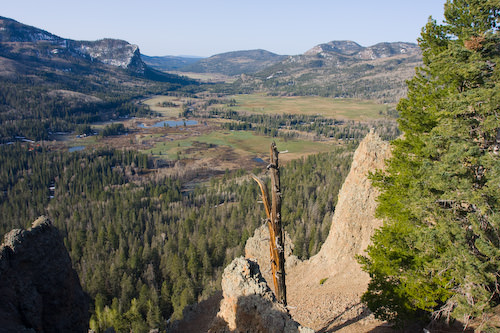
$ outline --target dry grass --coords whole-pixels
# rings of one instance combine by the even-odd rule
[[[153,111],[161,113],[163,117],[151,118],[135,118],[121,121],[131,132],[127,135],[103,138],[99,137],[76,139],[72,136],[64,143],[65,147],[84,145],[89,148],[104,147],[113,147],[119,149],[135,149],[143,152],[156,159],[171,161],[180,160],[178,173],[183,168],[218,171],[230,169],[262,167],[262,163],[254,158],[259,158],[268,161],[270,143],[275,141],[279,150],[288,152],[279,157],[284,162],[312,154],[331,151],[338,144],[335,140],[325,141],[314,141],[314,135],[303,134],[297,139],[272,138],[258,135],[250,131],[229,131],[220,129],[220,123],[230,120],[222,119],[205,119],[197,125],[178,128],[174,127],[152,127],[142,128],[137,125],[143,123],[150,125],[156,122],[169,119],[177,119],[183,105],[192,102],[201,105],[212,96],[208,94],[197,99],[173,96],[155,96],[141,102],[149,106]],[[341,100],[317,97],[273,97],[257,94],[229,96],[226,98],[235,98],[238,104],[237,111],[278,114],[283,113],[314,115],[319,114],[327,117],[341,119],[368,119],[381,118],[378,112],[387,106],[368,101],[350,100]],[[101,131],[107,123],[91,125]],[[169,104],[174,103],[180,107],[163,107],[163,103]]]
[[[219,83],[217,82],[231,83],[235,81],[237,77],[233,77],[225,75],[218,73],[202,73],[186,72],[182,72],[172,71],[170,73],[188,77],[189,78],[197,80],[208,83]]]
[[[275,141],[280,151],[288,151],[283,156],[283,160],[289,160],[315,153],[331,151],[333,147],[332,143],[301,140],[285,140],[281,138],[272,138],[256,135],[252,132],[246,131],[210,131],[200,135],[186,136],[186,137],[173,140],[168,138],[162,138],[158,137],[151,148],[143,151],[148,154],[163,158],[174,159],[178,156],[182,158],[207,159],[219,158],[221,149],[227,154],[228,147],[232,154],[241,157],[248,156],[265,158],[266,160],[271,142]]]
[[[387,111],[388,105],[381,104],[371,101],[347,99],[335,99],[322,97],[302,96],[283,97],[269,96],[262,94],[251,94],[249,95],[235,95],[230,97],[237,101],[238,106],[234,108],[237,111],[243,111],[251,113],[268,114],[293,114],[320,115],[328,118],[358,120],[366,120],[379,119],[382,117],[379,113]]]
[[[155,96],[155,97],[144,100],[141,103],[149,106],[151,110],[161,114],[164,117],[178,117],[180,112],[182,112],[182,105],[187,102],[187,99],[173,96]],[[176,107],[165,107],[161,105],[166,102],[167,103],[173,103],[179,105]]]

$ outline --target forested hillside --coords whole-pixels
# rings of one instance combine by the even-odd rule
[[[238,51],[230,52],[214,55],[208,58],[202,59],[179,69],[182,72],[210,73],[220,73],[229,76],[254,73],[273,65],[287,57],[283,55],[278,55],[265,50],[248,50],[246,51]]]
[[[0,189],[1,235],[13,228],[27,227],[40,214],[48,214],[65,237],[65,242],[83,286],[95,302],[92,311],[91,327],[100,332],[112,326],[118,331],[127,330],[142,331],[152,328],[164,328],[168,318],[181,318],[184,306],[209,295],[220,287],[221,273],[225,265],[242,252],[246,240],[261,223],[264,216],[256,184],[242,171],[227,173],[223,178],[214,179],[189,192],[183,191],[183,179],[157,178],[146,155],[131,151],[106,150],[70,153],[46,150],[42,147],[31,148],[26,145],[0,146]],[[296,245],[296,254],[304,259],[316,253],[327,235],[339,188],[348,171],[355,143],[349,147],[291,162],[282,169],[282,186],[284,193],[283,220]]]
[[[368,47],[363,47],[352,41],[333,41],[315,47],[303,54],[288,57],[255,73],[247,73],[239,77],[230,87],[235,92],[264,92],[276,95],[284,95],[307,96],[313,95],[340,98],[356,98],[376,100],[386,103],[395,103],[400,98],[406,95],[405,81],[413,76],[415,67],[421,65],[421,54],[416,44],[406,43],[381,43]]]
[[[393,142],[393,158],[389,161],[388,172],[374,174],[373,179],[382,192],[377,214],[385,219],[385,225],[375,236],[366,257],[360,259],[372,279],[364,300],[379,318],[391,320],[403,325],[409,321],[422,320],[459,321],[467,327],[475,318],[478,331],[498,331],[498,324],[488,322],[488,315],[500,305],[500,122],[499,118],[500,40],[499,32],[500,6],[497,0],[456,0],[447,2],[445,6],[446,23],[440,25],[431,19],[423,30],[419,43],[423,51],[424,66],[419,69],[417,76],[408,83],[410,94],[397,105],[401,115],[399,125],[405,136]]]
[[[175,75],[160,72],[150,68],[142,62],[138,47],[121,40],[105,39],[93,42],[84,42],[65,39],[34,27],[28,26],[8,18],[0,17],[0,143],[10,142],[20,136],[35,140],[48,140],[54,132],[72,132],[77,126],[127,116],[142,116],[151,114],[147,108],[137,105],[134,100],[143,96],[181,89],[186,86],[197,85],[196,81]]]

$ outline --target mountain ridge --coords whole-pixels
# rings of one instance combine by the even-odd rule
[[[93,41],[83,41],[64,38],[38,28],[21,23],[13,19],[0,16],[0,43],[2,47],[0,51],[0,56],[12,60],[22,62],[33,62],[40,61],[46,64],[51,64],[56,70],[65,71],[72,71],[71,67],[64,67],[65,64],[70,65],[75,63],[89,66],[99,64],[125,69],[132,74],[156,79],[163,75],[161,72],[156,73],[143,61],[139,46],[120,39],[105,38]],[[170,76],[165,74],[165,81]]]
[[[294,55],[280,55],[263,49],[245,50],[241,50],[219,53],[206,58],[202,57],[196,58],[190,57],[170,56],[152,57],[143,55],[144,61],[151,66],[163,71],[176,70],[182,72],[207,73],[217,73],[232,76],[244,74],[255,74],[281,62],[291,61],[295,62],[298,57],[318,57],[328,60],[335,56],[343,58],[345,60],[350,57],[361,60],[372,60],[400,55],[411,55],[418,54],[420,51],[417,44],[406,42],[382,42],[369,46],[362,46],[354,41],[346,40],[335,40],[329,42],[316,45],[302,54]]]
[[[196,89],[198,81],[174,74],[164,73],[147,66],[142,60],[139,47],[122,40],[114,39],[103,39],[96,41],[77,41],[60,37],[38,28],[26,25],[8,18],[0,17],[0,94],[2,101],[0,105],[0,142],[8,142],[20,136],[36,140],[49,139],[52,133],[73,131],[78,124],[96,122],[128,115],[149,114],[149,110],[133,102],[133,98],[176,90],[192,85],[189,89]]]
[[[300,55],[280,55],[262,49],[225,52],[201,59],[169,56],[159,57],[142,56],[139,47],[122,40],[106,39],[95,41],[76,41],[62,38],[40,29],[28,26],[11,19],[0,17],[0,62],[4,67],[0,74],[14,75],[20,69],[33,71],[34,63],[40,62],[51,70],[66,72],[83,70],[89,72],[89,66],[97,64],[114,68],[124,69],[133,75],[157,81],[180,83],[190,81],[168,72],[183,73],[222,74],[231,78],[232,84],[222,89],[227,92],[238,93],[262,92],[277,95],[313,95],[340,98],[355,98],[376,100],[386,103],[394,103],[406,94],[405,82],[415,74],[415,67],[422,65],[422,53],[416,44],[404,42],[384,42],[365,47],[353,41],[340,40],[319,44]]]
[[[406,94],[406,81],[415,75],[415,67],[422,65],[422,55],[419,48],[416,44],[399,42],[393,43],[381,43],[367,47],[363,47],[353,41],[335,41],[317,45],[301,55],[289,56],[285,59],[272,65],[257,73],[241,75],[233,84],[234,91],[239,93],[252,92],[263,92],[278,95],[315,95],[328,97],[370,99],[386,103],[394,103]]]
[[[261,49],[256,49],[254,50],[243,50],[227,52],[214,55],[208,58],[204,58],[188,66],[178,69],[183,72],[210,73],[218,73],[232,76],[233,75],[239,75],[244,73],[248,74],[255,73],[287,57],[287,56],[280,55]]]
[[[405,42],[382,42],[369,46],[364,47],[353,41],[347,40],[335,40],[327,43],[319,44],[304,53],[303,55],[310,56],[324,55],[330,53],[335,53],[347,56],[353,56],[357,58],[366,60],[371,59],[383,58],[400,54],[415,53],[419,53],[419,48],[417,44]]]
[[[174,56],[170,55],[162,56],[150,56],[142,54],[141,56],[144,62],[151,67],[163,71],[174,71],[189,65],[195,63],[204,58],[205,57],[189,56]]]
[[[226,52],[199,60],[183,67],[176,64],[175,72],[221,74],[233,78],[233,83],[229,86],[233,93],[244,93],[261,92],[276,95],[315,95],[339,98],[348,98],[371,99],[386,103],[394,103],[406,94],[406,81],[415,74],[415,68],[422,64],[422,55],[418,44],[403,42],[382,42],[366,47],[349,40],[338,40],[316,45],[301,55],[280,55],[261,49]],[[167,70],[172,67],[164,64],[160,70]],[[150,66],[154,64],[146,61]]]

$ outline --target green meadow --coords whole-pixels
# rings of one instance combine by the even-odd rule
[[[291,139],[285,140],[282,138],[271,138],[257,135],[249,131],[215,131],[205,135],[191,137],[173,141],[157,142],[153,148],[142,151],[148,154],[166,157],[169,159],[175,159],[178,153],[183,153],[183,157],[201,157],[199,156],[208,157],[214,153],[217,147],[228,147],[233,149],[236,154],[250,154],[258,156],[267,156],[271,142],[275,141],[280,151],[287,151],[287,159],[294,158],[315,152],[326,152],[332,150],[332,144],[302,140]],[[212,152],[210,148],[214,148]]]

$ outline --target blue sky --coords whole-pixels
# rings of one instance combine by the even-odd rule
[[[65,38],[80,40],[94,40],[107,37],[123,39],[140,47],[142,53],[153,56],[172,55],[187,55],[208,56],[220,53],[239,50],[263,49],[279,54],[290,55],[301,54],[318,44],[336,40],[352,40],[364,46],[369,46],[381,42],[415,42],[430,15],[441,23],[445,0],[285,0],[175,0],[88,0],[84,1],[64,0],[2,0],[0,15],[43,29]]]

